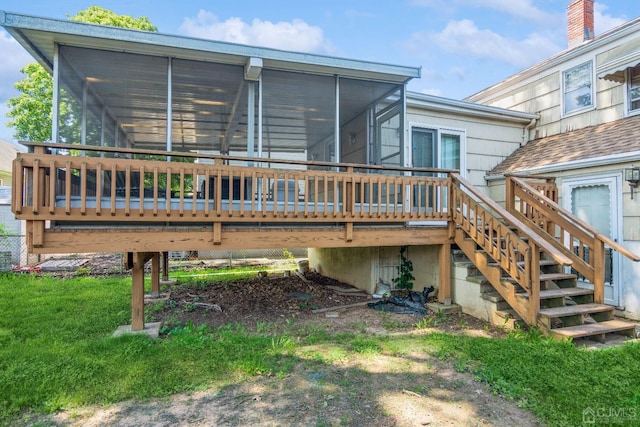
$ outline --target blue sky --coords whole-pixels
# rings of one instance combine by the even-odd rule
[[[566,48],[566,10],[569,0],[400,0],[394,1],[362,0],[286,1],[152,0],[104,0],[100,2],[73,0],[58,2],[47,0],[3,0],[0,5],[1,10],[46,17],[64,19],[92,5],[98,5],[118,13],[136,17],[145,16],[164,33],[184,35],[387,63],[422,67],[422,77],[409,83],[409,90],[457,99],[462,99]],[[0,139],[11,140],[13,131],[6,127],[6,99],[17,94],[12,84],[23,77],[18,70],[32,59],[4,30],[0,30],[0,51],[4,53],[0,66]],[[595,35],[640,16],[640,2],[633,0],[596,0]]]

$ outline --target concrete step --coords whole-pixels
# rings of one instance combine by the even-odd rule
[[[520,316],[513,309],[509,308],[510,309],[498,310],[495,312],[497,316],[506,319],[510,319],[520,321],[522,320]]]

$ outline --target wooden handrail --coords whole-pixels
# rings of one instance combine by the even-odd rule
[[[133,149],[84,145],[68,144],[49,142],[33,142],[21,141],[20,144],[30,147],[42,147],[69,150],[80,150],[84,151],[134,155],[143,155],[180,158],[207,159],[225,161],[237,161],[251,163],[272,163],[286,165],[300,165],[309,167],[329,168],[333,169],[337,168],[345,170],[349,168],[353,168],[357,170],[364,170],[398,172],[429,173],[434,174],[445,174],[457,172],[458,170],[433,168],[395,167],[397,166],[368,165],[353,163],[339,163],[319,161],[310,161],[283,159],[223,155],[187,152],[174,152],[143,149]]]
[[[545,240],[539,237],[538,233],[518,219],[512,214],[500,206],[496,202],[479,191],[469,182],[456,173],[451,173],[452,182],[463,185],[467,190],[502,217],[504,221],[518,229],[540,248],[552,257],[554,261],[562,265],[569,266],[573,264],[573,261]]]
[[[547,211],[555,213],[570,224],[574,224],[575,228],[591,236],[595,239],[600,240],[610,247],[634,262],[640,262],[640,256],[630,251],[607,236],[601,233],[591,226],[560,206],[552,200],[539,193],[531,186],[522,180],[514,176],[512,176],[506,179],[511,179],[527,193],[529,197],[535,201],[538,206],[545,207]]]

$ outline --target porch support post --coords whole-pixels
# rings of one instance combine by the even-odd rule
[[[505,197],[506,195],[505,204],[506,210],[510,213],[514,213],[515,203],[515,198],[512,178],[508,174],[505,178]]]
[[[155,295],[159,295],[160,275],[160,253],[154,253],[151,259],[151,293]]]
[[[132,316],[131,331],[139,331],[144,330],[144,276],[145,252],[135,252],[133,256],[132,283]]]
[[[605,253],[604,242],[596,237],[593,243],[594,248],[593,261],[594,276],[593,280],[594,288],[594,303],[599,304],[604,304],[604,295],[605,273]]]
[[[439,246],[439,279],[438,302],[445,305],[451,305],[451,243],[446,243]]]

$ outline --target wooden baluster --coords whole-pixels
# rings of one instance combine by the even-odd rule
[[[71,191],[72,177],[73,179],[71,168],[71,162],[66,160],[65,167],[66,165],[65,178],[65,213],[70,216],[71,210]]]
[[[172,175],[172,171],[171,167],[168,167],[166,173],[166,203],[165,209],[166,207],[166,215],[170,217],[172,209],[171,207],[172,193],[171,195]]]
[[[80,172],[80,201],[81,205],[80,212],[82,215],[86,215],[86,209],[87,187],[87,166],[86,162],[82,162]]]
[[[101,217],[101,206],[103,190],[102,188],[103,182],[103,178],[102,163],[98,162],[96,166],[96,215]]]
[[[184,216],[184,207],[185,185],[185,170],[182,166],[179,171],[179,193],[180,191],[179,198],[179,216]]]
[[[144,182],[145,178],[145,169],[143,165],[142,164],[139,168],[139,214],[140,216],[144,216],[145,188]]]
[[[49,188],[48,192],[49,198],[49,213],[54,215],[55,209],[56,196],[57,180],[57,169],[55,164],[55,160],[51,160],[49,166]]]
[[[157,166],[154,166],[153,171],[153,216],[157,216],[158,214],[158,209],[159,187],[159,171]]]
[[[110,199],[111,197],[110,204],[110,212],[113,217],[116,213],[117,181],[116,175],[117,175],[116,163],[114,161],[111,166],[111,190]]]
[[[128,216],[130,215],[131,189],[131,166],[127,164],[125,172],[125,215]]]

